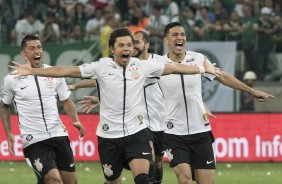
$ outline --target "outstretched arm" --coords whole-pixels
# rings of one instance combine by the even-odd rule
[[[11,62],[15,65],[13,66],[8,66],[13,69],[15,70],[10,74],[15,75],[17,76],[15,77],[30,75],[35,75],[49,77],[66,77],[81,78],[81,74],[80,70],[78,66],[56,66],[48,68],[32,68],[29,60],[25,57],[25,59],[26,63],[22,64],[19,63],[15,61],[13,61]]]
[[[216,77],[216,81],[217,80],[221,83],[225,85],[234,89],[247,92],[251,94],[261,102],[266,102],[264,101],[268,98],[275,98],[275,97],[271,95],[264,92],[258,91],[252,88],[240,81],[238,79],[231,75],[225,72],[221,71],[221,75]]]
[[[69,85],[68,86],[69,89],[71,90],[75,90],[81,88],[96,87],[96,80],[92,79],[90,80],[84,81],[82,82]]]
[[[219,69],[218,71],[217,68],[215,68],[213,64],[211,64],[208,62],[206,57],[205,57],[203,66],[191,66],[183,64],[165,64],[165,66],[164,71],[162,75],[175,74],[193,74],[206,73],[204,72],[213,74],[217,76],[220,75]]]
[[[7,138],[8,144],[8,148],[11,155],[15,155],[14,148],[14,137],[11,131],[10,114],[10,106],[5,104],[0,100],[0,112],[1,118],[3,123]]]

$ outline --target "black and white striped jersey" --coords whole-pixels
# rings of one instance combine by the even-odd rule
[[[165,119],[165,108],[164,97],[160,89],[160,87],[158,81],[160,77],[149,76],[146,80],[144,87],[144,93],[142,103],[143,101],[143,107],[145,108],[146,114],[145,118],[149,119],[148,120],[148,128],[152,131],[164,131]],[[150,53],[148,59],[143,61],[146,62],[156,62],[164,60],[164,57],[159,55]]]
[[[12,75],[7,75],[3,80],[2,84],[1,93],[1,99],[4,104],[10,105],[14,100],[17,111],[19,120],[19,125],[23,146],[26,147],[36,142],[44,140],[52,137],[67,136],[68,134],[65,130],[60,119],[57,106],[57,100],[61,101],[65,100],[70,96],[70,92],[68,88],[64,78],[54,78],[48,77],[30,76],[32,75],[16,78]],[[51,67],[46,65],[42,65],[45,67]]]
[[[114,62],[112,58],[101,58],[98,62],[94,62],[87,64],[80,65],[81,74],[83,78],[94,78],[97,80],[97,84],[100,100],[100,121],[96,132],[98,136],[105,138],[117,138],[131,135],[147,127],[147,124],[144,112],[141,107],[141,103],[143,92],[143,86],[148,75],[158,77],[162,75],[164,68],[164,64],[153,62],[144,62],[136,58],[131,58],[126,68],[125,67],[121,67]]]
[[[202,132],[210,131],[211,129],[202,98],[202,89],[201,74],[186,75],[174,74],[162,76],[159,82],[160,86],[165,98],[166,109],[165,124],[165,133],[179,135],[185,135],[194,134]],[[195,66],[202,66],[204,61],[204,56],[199,53],[188,51],[187,50],[185,59],[180,63]],[[214,75],[205,73],[204,76],[210,80],[212,80],[216,77]],[[169,59],[168,55],[164,55],[166,56],[165,63],[176,63]]]

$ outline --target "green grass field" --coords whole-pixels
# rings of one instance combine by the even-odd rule
[[[218,163],[215,181],[216,184],[282,184],[282,163]],[[24,162],[0,162],[0,174],[1,172],[0,181],[1,184],[36,184],[35,177],[30,167]],[[103,184],[104,179],[101,171],[100,164],[96,162],[78,162],[76,164],[79,181],[80,184]],[[163,184],[176,184],[176,180],[175,176],[173,172],[169,167],[166,162],[164,165],[164,175]],[[123,184],[133,184],[133,180],[130,172],[125,169],[122,175],[123,179]]]

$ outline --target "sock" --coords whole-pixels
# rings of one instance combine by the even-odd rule
[[[144,173],[142,173],[138,175],[134,178],[135,184],[149,184],[149,179],[148,174]]]
[[[155,180],[155,184],[161,184],[162,183],[163,173],[163,167],[159,167],[161,168],[156,168]]]
[[[154,163],[150,164],[149,175],[148,173],[149,177],[148,175],[149,179],[149,184],[154,184],[155,179],[156,169]]]

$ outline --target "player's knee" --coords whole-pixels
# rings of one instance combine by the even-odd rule
[[[148,174],[144,173],[142,173],[138,175],[134,178],[135,184],[149,184],[149,179]]]
[[[48,184],[63,184],[62,179],[61,177],[54,175],[46,175],[45,178],[45,183]]]

